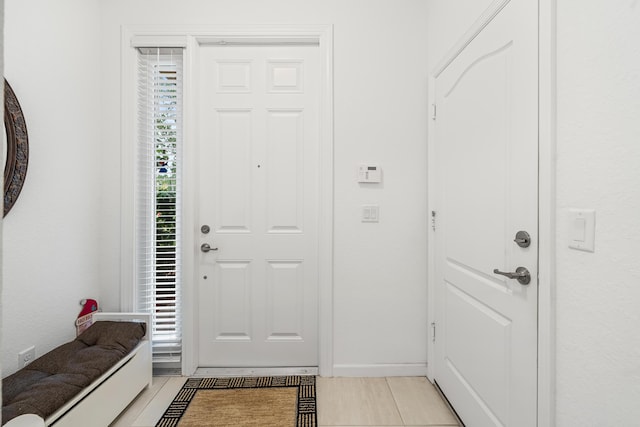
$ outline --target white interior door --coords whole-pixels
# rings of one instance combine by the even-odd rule
[[[318,179],[319,127],[319,46],[200,46],[198,53],[199,191],[199,227],[206,225],[210,231],[201,233],[198,242],[218,249],[200,253],[198,267],[199,367],[263,367],[318,366],[318,233],[319,183]]]
[[[530,0],[511,0],[436,78],[435,90],[437,113],[435,124],[435,205],[437,224],[435,231],[436,325],[434,378],[466,426],[503,426],[524,427],[536,425],[537,346],[538,122],[538,25],[537,2]],[[520,267],[526,268],[532,280],[527,285],[493,271],[514,272]],[[514,240],[521,229],[530,235],[529,247],[520,247]]]

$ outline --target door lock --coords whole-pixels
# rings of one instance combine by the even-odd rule
[[[526,248],[530,246],[531,242],[531,238],[528,232],[524,231],[518,231],[515,237],[514,241],[518,246],[522,248]]]
[[[530,273],[527,268],[523,267],[518,267],[515,272],[502,272],[495,268],[493,271],[494,274],[502,275],[510,279],[517,279],[520,284],[524,285],[528,285],[531,281],[531,277]]]
[[[200,246],[200,250],[205,253],[212,251],[216,251],[218,250],[217,246],[216,248],[211,247],[208,243],[204,243]]]

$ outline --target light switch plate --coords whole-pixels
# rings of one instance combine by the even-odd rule
[[[362,208],[362,222],[379,222],[379,206],[377,205],[363,205]]]
[[[571,209],[569,212],[569,248],[590,252],[595,252],[595,210],[589,209]]]

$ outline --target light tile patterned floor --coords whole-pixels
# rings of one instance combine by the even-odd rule
[[[457,421],[441,398],[432,384],[424,377],[389,377],[387,378],[318,378],[317,385],[318,423],[319,427],[398,427],[402,426],[427,427],[459,426]],[[143,392],[111,426],[116,427],[153,427],[187,378],[179,377],[154,377],[152,386]]]

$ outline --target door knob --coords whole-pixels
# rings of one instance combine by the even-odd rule
[[[531,281],[531,277],[530,273],[527,268],[523,267],[518,267],[515,272],[502,272],[497,269],[492,270],[494,274],[496,274],[505,276],[510,279],[517,279],[520,284],[524,285],[528,285]]]
[[[200,250],[205,253],[212,251],[216,251],[218,250],[217,246],[216,248],[212,248],[208,243],[204,243],[200,246]]]

